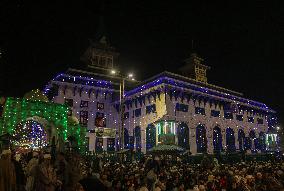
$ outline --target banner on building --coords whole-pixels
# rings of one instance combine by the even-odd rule
[[[116,132],[116,130],[111,128],[95,128],[95,132],[97,137],[102,137],[115,138]]]

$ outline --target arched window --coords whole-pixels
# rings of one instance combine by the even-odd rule
[[[134,134],[136,145],[136,149],[137,151],[141,151],[141,128],[138,126],[136,126],[134,130]]]
[[[213,129],[213,140],[214,152],[221,152],[222,150],[222,136],[220,127],[216,126]]]
[[[228,127],[226,130],[226,141],[227,151],[230,152],[235,152],[236,148],[235,145],[235,141],[234,130],[232,128]]]
[[[207,152],[207,143],[206,130],[204,126],[202,125],[198,125],[196,128],[196,136],[197,152],[199,153],[203,153]]]
[[[127,150],[128,149],[130,145],[129,144],[129,134],[127,129],[125,127],[124,130],[124,146]]]
[[[178,135],[178,145],[181,147],[186,148],[184,149],[189,149],[189,129],[186,123],[183,122],[179,124],[178,127],[177,131]]]
[[[259,135],[259,149],[261,152],[265,152],[266,150],[265,137],[265,133],[264,132],[260,132]]]
[[[244,150],[244,144],[245,134],[243,130],[241,129],[239,129],[238,132],[238,138],[239,146],[239,150],[242,151]]]
[[[156,144],[156,128],[153,124],[149,124],[147,127],[146,132],[146,148],[147,150],[155,146]]]

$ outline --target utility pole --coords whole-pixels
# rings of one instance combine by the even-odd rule
[[[120,85],[120,113],[121,121],[120,140],[120,149],[124,150],[124,111],[125,113],[124,98],[125,79],[126,78],[122,77]]]
[[[124,102],[125,102],[124,98],[125,90],[125,80],[129,81],[138,82],[133,78],[133,74],[128,74],[127,76],[119,74],[119,73],[114,70],[111,70],[111,74],[114,75],[120,79],[119,96],[120,94],[119,101],[119,116],[121,120],[121,124],[118,128],[119,139],[119,150],[125,149],[124,148],[124,144],[125,140],[124,135],[125,131],[124,130],[124,121],[125,121],[124,117],[125,107]]]

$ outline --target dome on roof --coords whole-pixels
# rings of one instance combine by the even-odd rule
[[[24,95],[24,99],[26,99],[36,101],[49,102],[48,98],[47,97],[43,92],[38,89],[34,89],[36,90],[33,90],[29,92]]]

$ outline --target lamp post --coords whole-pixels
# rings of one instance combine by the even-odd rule
[[[119,77],[120,81],[119,96],[120,94],[119,101],[120,107],[119,112],[121,120],[121,124],[118,130],[119,130],[119,149],[122,150],[124,149],[124,129],[124,113],[125,109],[124,104],[124,99],[125,85],[125,81],[135,81],[135,80],[132,73],[130,73],[126,76],[127,75],[122,75],[115,71],[116,70],[111,70],[111,74],[116,76]]]

